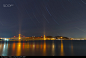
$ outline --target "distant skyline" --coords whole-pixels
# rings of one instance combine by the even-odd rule
[[[0,0],[0,37],[10,37],[8,38],[15,36],[19,34],[19,31],[22,35],[29,36],[43,36],[45,32],[46,37],[47,36],[62,36],[76,38],[86,38],[86,25],[85,27],[86,23],[86,0]]]

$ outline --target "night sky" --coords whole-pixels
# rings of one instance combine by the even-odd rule
[[[86,38],[86,0],[0,0],[0,37],[12,37],[19,34],[19,31],[22,35],[29,36],[43,36],[45,32],[46,37],[47,36],[63,36],[75,38]],[[8,6],[10,4],[12,6],[8,7],[7,4]],[[3,5],[6,5],[6,6],[5,8]]]

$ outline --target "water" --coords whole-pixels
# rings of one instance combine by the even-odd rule
[[[65,40],[60,40],[62,41],[58,40],[53,40],[55,41],[49,40],[45,41],[41,40],[43,41],[10,41],[6,42],[4,41],[0,41],[0,56],[86,56],[86,41],[75,41],[67,40],[69,41]]]

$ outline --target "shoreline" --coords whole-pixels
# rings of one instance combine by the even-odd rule
[[[10,40],[6,42],[13,41],[86,41],[84,40]],[[1,41],[6,41],[4,40],[0,40]]]

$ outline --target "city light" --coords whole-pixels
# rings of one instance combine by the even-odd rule
[[[19,34],[16,36],[14,36],[10,38],[0,38],[2,42],[3,39],[4,41],[8,41],[12,40],[10,41],[14,40],[12,41],[17,40],[26,40],[24,41],[33,40],[86,40],[86,39],[82,38],[72,38],[60,36],[54,37],[49,37],[45,36],[45,33],[43,38],[42,36],[40,37],[36,37],[34,36],[30,37],[26,37],[23,35]]]
[[[5,40],[7,40],[6,37]]]
[[[14,37],[15,37],[15,36],[14,35]]]
[[[63,38],[62,36],[61,39]]]
[[[19,41],[21,38],[21,34],[19,34]]]
[[[10,40],[5,38],[5,39],[3,40],[8,41]]]
[[[44,40],[46,40],[45,35],[44,36]]]

